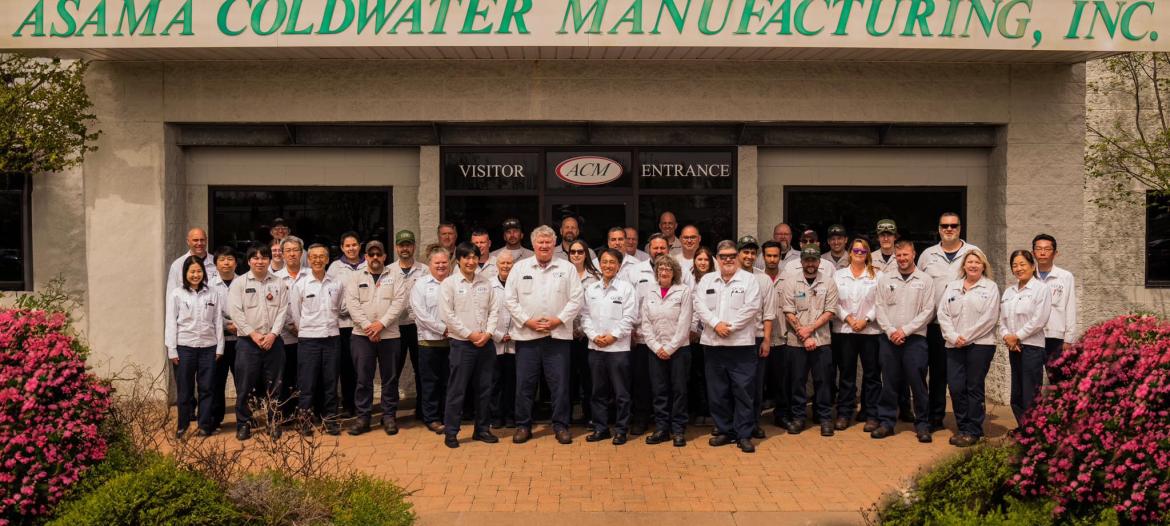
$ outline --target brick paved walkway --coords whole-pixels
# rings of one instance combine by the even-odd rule
[[[766,425],[767,439],[759,441],[756,454],[742,454],[733,446],[712,449],[706,442],[710,427],[693,427],[688,434],[689,445],[676,449],[668,443],[648,447],[639,436],[619,448],[607,442],[585,443],[585,430],[574,426],[574,443],[567,446],[556,443],[548,426],[536,426],[534,439],[523,446],[510,443],[511,430],[496,431],[502,442],[492,445],[469,441],[470,426],[463,427],[461,447],[453,451],[414,420],[405,420],[401,434],[389,438],[378,429],[360,437],[341,436],[340,442],[346,456],[358,468],[393,480],[409,491],[421,524],[527,525],[537,520],[566,524],[633,524],[650,514],[658,524],[702,524],[859,523],[862,511],[888,492],[903,487],[918,470],[958,451],[947,443],[955,423],[948,417],[948,430],[936,433],[933,445],[918,444],[908,424],[899,424],[897,435],[881,441],[870,439],[859,423],[831,438],[820,437],[817,428],[792,437]],[[990,407],[989,426],[991,437],[1000,437],[1015,424],[1007,407]]]

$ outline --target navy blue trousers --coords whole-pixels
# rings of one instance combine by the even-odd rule
[[[236,389],[237,393],[236,410],[237,427],[244,425],[254,426],[252,407],[249,399],[254,395],[264,396],[271,399],[268,417],[271,424],[278,420],[276,410],[279,404],[279,397],[281,393],[285,354],[283,343],[278,336],[271,348],[266,351],[259,348],[250,337],[241,337],[236,343]]]
[[[683,347],[675,351],[666,361],[651,353],[648,359],[650,381],[653,394],[654,418],[656,431],[662,431],[677,435],[683,434],[689,419],[687,408],[688,404],[687,391],[691,365],[691,347]]]
[[[801,346],[789,346],[789,383],[792,395],[790,399],[790,413],[797,422],[804,422],[808,398],[807,379],[811,373],[814,389],[813,399],[814,405],[814,414],[821,423],[832,421],[832,405],[830,389],[832,374],[832,351],[830,345],[822,345],[810,351]]]
[[[1065,378],[1057,368],[1051,366],[1052,362],[1061,356],[1063,352],[1064,339],[1056,338],[1045,338],[1045,369],[1050,383],[1054,384],[1059,382]]]
[[[447,380],[449,376],[449,357],[450,347],[435,347],[419,346],[419,382],[416,387],[416,414],[421,415],[421,421],[425,424],[444,421],[444,415],[447,386]]]
[[[1009,352],[1009,360],[1011,372],[1011,406],[1018,425],[1023,425],[1027,411],[1031,408],[1042,385],[1044,363],[1045,365],[1045,349],[1042,347],[1020,344],[1021,352]]]
[[[705,361],[709,407],[716,427],[716,431],[735,439],[748,439],[756,426],[756,417],[754,413],[754,399],[756,391],[756,378],[759,361],[756,344],[745,346],[706,346]]]
[[[397,387],[398,371],[396,366],[400,345],[399,339],[383,339],[377,342],[372,342],[359,330],[351,335],[350,347],[355,373],[355,393],[354,397],[356,416],[368,421],[371,417],[373,397],[373,382],[375,370],[379,371],[381,388],[381,404],[384,418],[396,416],[399,399]]]
[[[948,381],[952,403],[959,433],[976,437],[982,437],[985,417],[985,381],[995,353],[995,345],[970,345],[962,348],[955,348],[947,350],[948,366]]]
[[[320,416],[324,419],[333,419],[337,412],[337,386],[339,359],[339,338],[334,336],[322,338],[300,338],[298,345],[297,380],[300,391],[297,409],[303,414],[308,414],[315,406],[320,408]],[[314,400],[316,396],[322,397],[315,405]]]
[[[927,387],[925,380],[928,364],[928,348],[926,338],[918,335],[908,335],[903,346],[895,346],[884,333],[879,338],[879,357],[883,384],[882,395],[878,410],[879,425],[893,429],[898,412],[900,386],[908,385],[915,413],[915,430],[926,431],[929,427],[929,405]]]
[[[174,365],[177,388],[178,414],[178,431],[184,431],[190,426],[197,399],[198,411],[198,426],[202,429],[209,430],[214,429],[215,425],[212,410],[212,395],[216,366],[215,346],[200,348],[179,345],[176,350],[179,356],[179,363]]]
[[[449,436],[458,436],[465,400],[469,391],[474,400],[475,416],[474,433],[490,432],[490,411],[492,396],[493,381],[495,373],[496,352],[494,342],[489,340],[483,347],[475,347],[471,342],[452,339],[449,354],[449,376],[447,382],[444,419],[445,433]]]
[[[615,418],[613,423],[616,434],[628,433],[632,409],[631,378],[631,361],[633,357],[631,351],[615,352],[607,352],[591,350],[588,357],[592,382],[592,391],[591,395],[593,430],[601,432],[609,429],[609,407],[613,405]]]
[[[516,364],[517,371],[516,422],[518,427],[531,428],[533,420],[532,411],[535,400],[536,389],[542,374],[548,385],[551,393],[552,411],[551,421],[555,431],[568,429],[570,416],[569,371],[570,359],[570,341],[545,337],[535,340],[517,341]]]

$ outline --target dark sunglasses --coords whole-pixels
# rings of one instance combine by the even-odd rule
[[[859,248],[852,249],[852,254],[864,255],[869,253],[869,251],[868,250]]]
[[[717,255],[718,259],[726,261],[735,259],[737,255],[735,254],[719,254]]]
[[[956,229],[960,228],[961,225],[957,223],[950,223],[946,224],[939,224],[939,228],[942,229]]]
[[[571,249],[570,251],[569,249],[569,254],[574,255],[582,255],[586,253],[585,250],[579,249]]]

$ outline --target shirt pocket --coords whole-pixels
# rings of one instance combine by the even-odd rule
[[[729,301],[728,305],[730,309],[734,311],[739,309],[743,307],[745,302],[745,293],[733,291],[729,297]]]
[[[714,311],[718,308],[718,294],[712,292],[704,294],[704,301],[705,305],[709,310]]]
[[[604,308],[603,316],[608,320],[612,322],[617,322],[621,320],[623,315],[623,304],[618,300],[607,299]]]
[[[801,312],[808,311],[811,306],[811,300],[808,294],[804,292],[800,292],[796,294],[794,300],[795,308],[797,312]]]
[[[216,322],[219,314],[218,303],[219,303],[217,298],[211,298],[209,299],[197,300],[200,307],[200,321],[213,327]]]
[[[522,276],[517,288],[520,294],[524,294],[527,295],[532,293],[534,287],[533,283],[535,280],[530,276]]]

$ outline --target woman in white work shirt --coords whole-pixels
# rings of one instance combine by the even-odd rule
[[[191,255],[181,264],[183,284],[170,292],[165,311],[166,324],[164,338],[169,358],[173,365],[177,387],[178,414],[177,437],[184,438],[192,418],[197,386],[199,435],[208,436],[214,432],[215,424],[212,413],[212,390],[216,361],[222,356],[224,348],[223,323],[223,304],[217,293],[208,287],[202,259]]]
[[[638,330],[651,352],[649,359],[649,375],[653,397],[655,432],[646,438],[646,444],[658,444],[671,438],[675,447],[686,446],[685,431],[688,420],[688,385],[691,363],[690,334],[693,307],[692,300],[692,288],[681,281],[682,270],[676,259],[669,255],[661,255],[653,260],[658,287],[646,287],[640,300],[640,322]]]
[[[1036,264],[1033,254],[1026,250],[1016,250],[1009,259],[1012,272],[1018,280],[1017,284],[1006,289],[1003,293],[1000,309],[1000,334],[1009,352],[1012,379],[1011,386],[1011,405],[1018,425],[1022,425],[1027,412],[1031,407],[1042,382],[1045,359],[1045,337],[1044,330],[1051,312],[1051,293],[1049,288],[1034,276]]]
[[[982,438],[985,413],[985,380],[995,353],[995,328],[999,315],[999,290],[995,282],[990,279],[991,265],[984,253],[978,249],[973,249],[963,257],[959,278],[947,284],[937,309],[937,316],[947,351],[948,384],[958,431],[950,440],[950,444],[959,447],[968,447],[975,444]]]
[[[515,427],[514,415],[516,384],[515,342],[510,336],[511,316],[504,301],[498,301],[497,325],[492,335],[497,354],[491,406],[492,427],[497,429],[505,427]],[[513,251],[501,249],[496,255],[497,275],[492,278],[493,289],[498,298],[502,298],[505,292],[505,285],[515,261]]]
[[[637,302],[633,286],[623,279],[616,278],[625,254],[615,249],[606,249],[599,254],[602,278],[585,289],[585,304],[581,318],[582,329],[589,341],[589,362],[593,388],[592,397],[593,433],[586,437],[587,442],[596,442],[611,437],[608,418],[611,402],[616,416],[612,438],[613,445],[622,445],[627,441],[631,408],[630,377],[631,334],[637,321]]]
[[[862,367],[862,380],[859,419],[866,422],[864,432],[871,432],[879,427],[876,413],[881,394],[882,385],[878,353],[878,336],[881,332],[876,323],[876,300],[878,273],[873,264],[871,250],[867,241],[859,238],[852,241],[848,255],[850,265],[836,271],[834,278],[838,289],[838,299],[837,312],[831,324],[833,339],[841,342],[834,351],[833,361],[837,373],[837,417],[834,429],[845,430],[853,419],[858,406],[857,367],[859,359]]]
[[[580,404],[584,423],[590,421],[592,413],[592,384],[590,372],[588,341],[581,328],[581,319],[580,315],[573,321],[574,335],[570,349],[570,393],[571,405]],[[585,241],[578,239],[569,244],[568,258],[575,268],[583,290],[600,280],[601,274],[589,256],[592,252]]]

